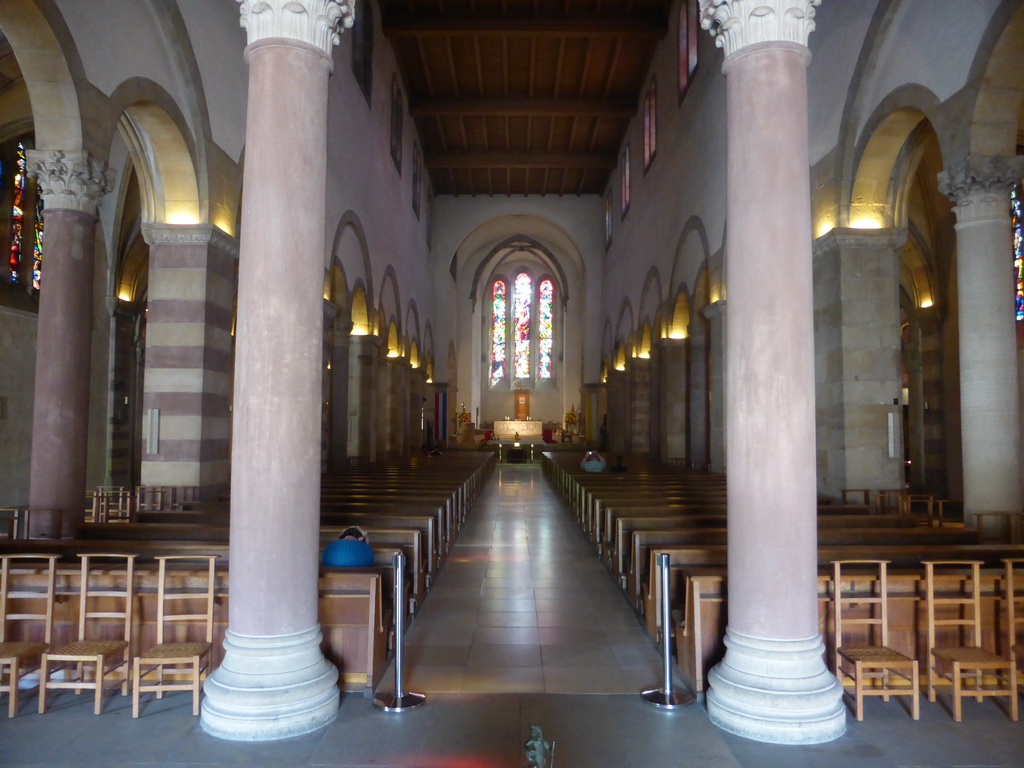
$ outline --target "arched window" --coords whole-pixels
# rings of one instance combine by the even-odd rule
[[[29,140],[27,136],[0,147],[0,199],[9,216],[4,234],[7,245],[7,281],[38,291],[40,287],[43,245],[43,204],[35,183],[28,178],[26,156]]]
[[[532,281],[529,275],[521,272],[515,279],[513,298],[513,370],[515,379],[526,379],[530,377],[530,342],[532,299]]]
[[[558,354],[555,338],[555,284],[551,277],[534,278],[529,271],[522,270],[508,283],[504,277],[495,277],[490,288],[490,310],[485,331],[486,344],[490,351],[489,367],[486,373],[488,386],[493,387],[499,385],[530,388],[531,384],[553,385],[556,377],[555,361]]]
[[[537,379],[542,380],[550,380],[552,376],[552,356],[554,343],[553,320],[554,285],[550,279],[545,279],[539,284],[538,291],[538,368]]]
[[[623,218],[628,211],[630,206],[630,194],[631,190],[630,169],[630,156],[628,142],[623,149],[621,159],[622,168],[621,173],[621,214]]]
[[[1017,184],[1011,192],[1011,216],[1015,281],[1015,317],[1018,322],[1024,321],[1024,203],[1021,184]]]
[[[657,81],[653,76],[645,95],[644,114],[644,172],[648,170],[656,154],[657,146]]]
[[[503,380],[506,375],[506,315],[507,311],[506,290],[506,283],[502,280],[496,280],[492,289],[491,355],[491,363],[490,382],[492,386]]]
[[[678,86],[679,90],[678,98],[681,103],[692,81],[697,68],[698,60],[698,50],[699,8],[696,0],[683,0],[680,6],[678,30],[678,61],[679,73]]]

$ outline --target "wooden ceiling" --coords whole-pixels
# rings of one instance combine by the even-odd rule
[[[435,195],[603,194],[629,122],[637,113],[653,51],[666,34],[671,0],[381,0],[382,27],[397,55],[408,92],[409,111],[416,123]]]

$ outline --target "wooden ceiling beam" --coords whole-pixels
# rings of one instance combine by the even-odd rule
[[[472,151],[464,152],[431,153],[425,160],[426,167],[430,169],[453,168],[548,168],[560,167],[565,168],[607,170],[614,169],[617,164],[617,156],[613,154],[585,153],[512,153]]]
[[[428,15],[393,14],[384,19],[383,30],[386,37],[396,39],[421,36],[426,37],[436,36],[461,37],[482,35],[514,37],[588,37],[652,41],[661,39],[667,31],[667,20],[663,14],[645,15],[632,14],[628,17],[588,18],[584,17],[492,16]]]
[[[414,118],[420,117],[482,115],[514,117],[529,116],[591,116],[630,119],[637,113],[637,106],[631,99],[561,98],[472,98],[422,99],[410,100],[409,113]]]

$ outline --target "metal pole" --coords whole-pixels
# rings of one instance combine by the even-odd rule
[[[374,699],[374,706],[389,712],[400,712],[415,708],[423,704],[426,698],[424,694],[403,691],[403,647],[405,602],[404,587],[404,569],[405,557],[403,553],[397,553],[392,557],[395,573],[394,601],[395,623],[395,693],[379,693]]]
[[[661,590],[661,621],[663,664],[664,679],[662,688],[646,690],[641,693],[641,697],[647,702],[664,709],[672,709],[684,706],[693,702],[694,696],[687,691],[679,692],[673,690],[671,670],[671,637],[670,624],[671,620],[669,595],[670,555],[662,553],[658,555],[657,561],[660,568]]]

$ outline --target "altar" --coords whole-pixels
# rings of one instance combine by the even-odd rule
[[[518,438],[521,442],[539,441],[543,440],[542,422],[529,420],[495,420],[493,431],[493,439],[497,441],[514,441]]]

